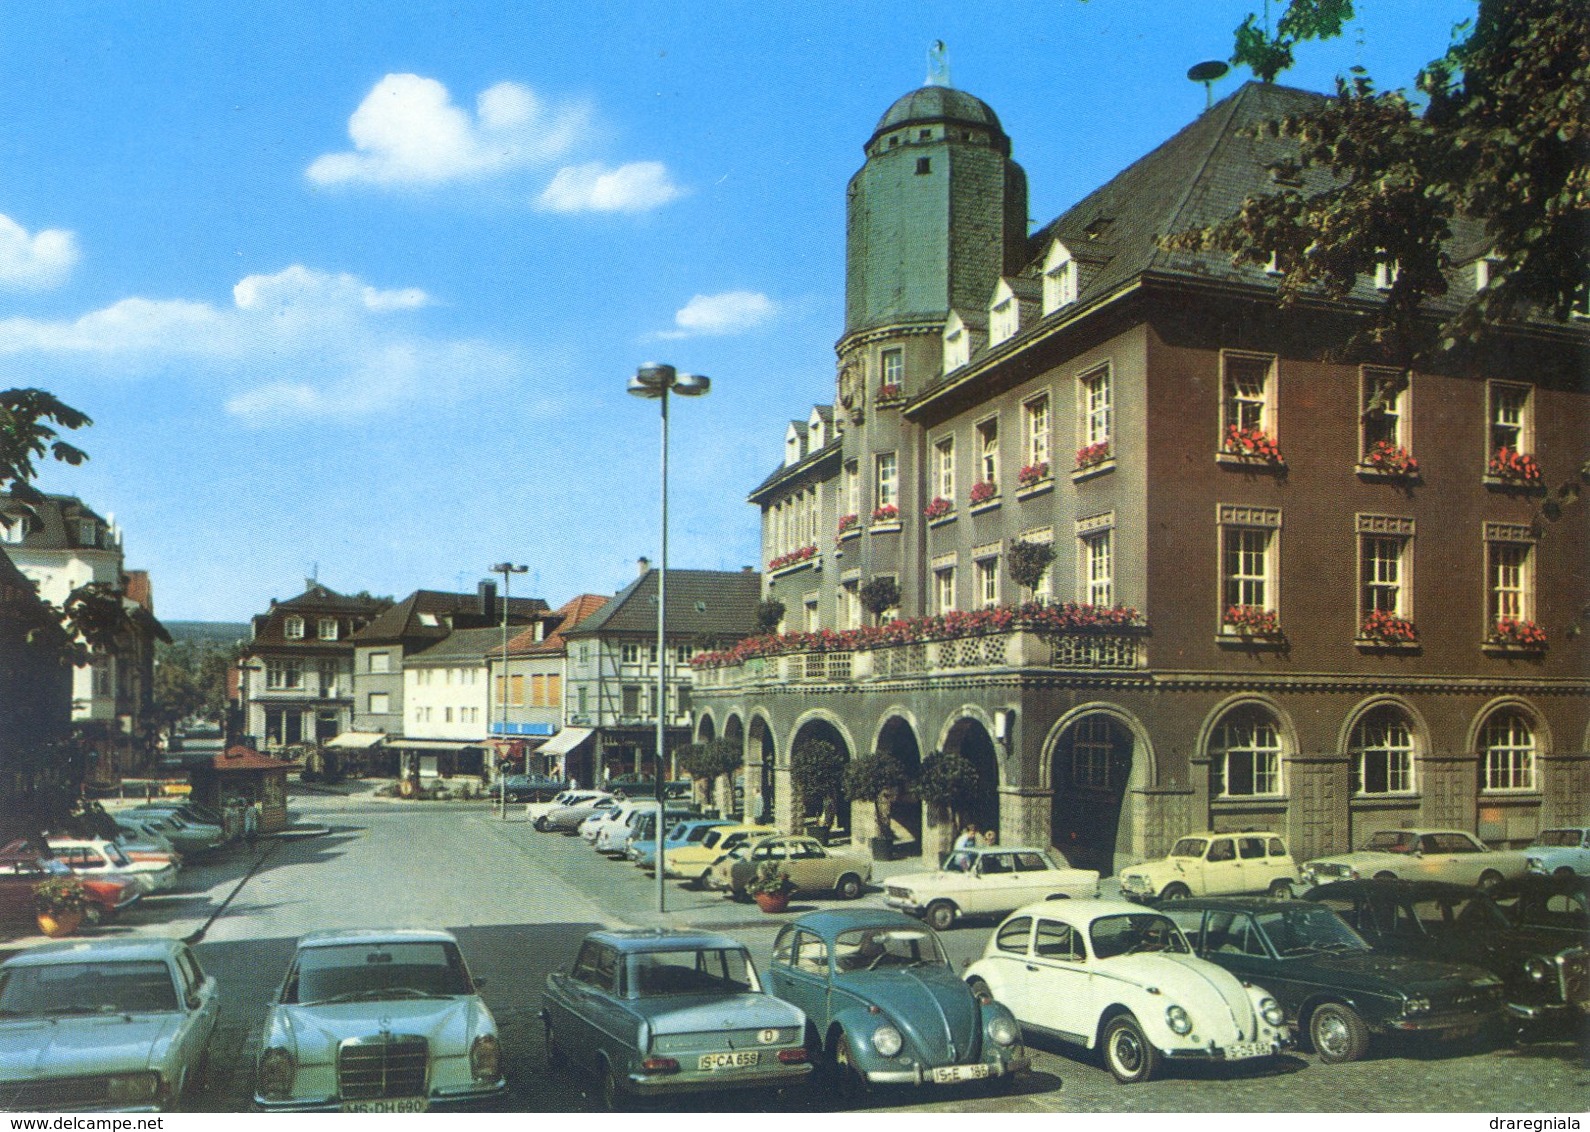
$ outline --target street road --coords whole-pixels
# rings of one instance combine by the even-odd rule
[[[331,826],[330,836],[262,845],[257,871],[237,889],[250,858],[242,849],[223,865],[194,869],[188,881],[211,887],[170,899],[169,915],[155,920],[158,905],[134,915],[125,929],[175,935],[198,931],[235,888],[235,897],[207,927],[196,951],[223,988],[224,1006],[202,1108],[212,1111],[245,1111],[252,1095],[252,1076],[264,1015],[299,935],[315,929],[361,926],[439,926],[454,931],[501,1029],[511,1093],[499,1107],[505,1111],[579,1111],[593,1107],[592,1082],[547,1070],[536,1013],[546,973],[570,962],[577,942],[594,926],[667,923],[717,929],[743,940],[763,967],[781,917],[669,883],[669,914],[655,915],[655,884],[630,865],[601,858],[579,839],[534,833],[517,807],[505,822],[481,804],[419,803],[302,794],[293,800],[294,818]],[[1365,1062],[1331,1068],[1308,1054],[1292,1054],[1265,1068],[1194,1065],[1144,1085],[1122,1087],[1089,1055],[1056,1047],[1035,1049],[1035,1071],[1009,1096],[947,1090],[890,1092],[869,1102],[879,1110],[1054,1111],[1495,1111],[1580,1112],[1590,1106],[1590,1070],[1578,1043],[1568,1036],[1498,1050],[1402,1043],[1377,1047]],[[828,1104],[823,1097],[778,1098],[735,1093],[726,1099],[691,1101],[689,1106],[729,1111],[760,1106],[783,1111]],[[943,934],[954,963],[979,955],[993,924],[974,921]],[[820,905],[797,900],[792,914]],[[882,903],[876,890],[862,900]]]

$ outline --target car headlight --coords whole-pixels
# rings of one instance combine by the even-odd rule
[[[500,1076],[500,1047],[498,1039],[495,1034],[483,1034],[476,1038],[470,1047],[470,1061],[472,1074],[477,1082],[495,1082]]]
[[[1544,982],[1550,975],[1550,965],[1544,960],[1538,957],[1532,957],[1525,962],[1524,967],[1525,974],[1534,982]]]
[[[268,1099],[283,1099],[290,1096],[295,1070],[292,1055],[283,1047],[270,1047],[261,1054],[257,1072],[257,1085],[260,1095]]]
[[[111,1075],[107,1081],[106,1100],[113,1105],[130,1105],[146,1103],[155,1099],[159,1091],[160,1079],[158,1074],[153,1071]]]
[[[1014,1046],[1020,1039],[1020,1030],[1012,1018],[1000,1016],[993,1019],[990,1023],[988,1029],[989,1036],[996,1044],[1004,1046]]]
[[[1166,1017],[1167,1023],[1173,1032],[1179,1035],[1184,1035],[1190,1032],[1192,1028],[1192,1022],[1185,1009],[1177,1005],[1172,1005],[1166,1009]]]
[[[1259,1012],[1266,1023],[1275,1027],[1281,1026],[1285,1019],[1284,1011],[1274,997],[1265,997],[1260,1001]]]
[[[1410,998],[1404,1003],[1403,1013],[1410,1016],[1428,1013],[1431,1007],[1429,999],[1421,996]]]
[[[885,1024],[878,1027],[872,1035],[872,1043],[875,1050],[881,1055],[887,1057],[892,1057],[899,1053],[903,1047],[903,1038],[899,1031],[891,1025]]]

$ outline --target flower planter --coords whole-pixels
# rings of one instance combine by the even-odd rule
[[[789,894],[777,894],[760,892],[753,894],[754,900],[763,912],[771,914],[781,913],[787,910],[790,900]]]
[[[51,938],[60,938],[73,934],[81,924],[84,914],[80,911],[64,911],[56,913],[41,912],[37,914],[37,922],[42,933]]]

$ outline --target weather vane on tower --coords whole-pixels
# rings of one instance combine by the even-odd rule
[[[935,40],[928,51],[928,72],[925,85],[947,87],[951,86],[949,61],[947,48],[943,40]]]

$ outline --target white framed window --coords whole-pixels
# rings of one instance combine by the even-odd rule
[[[1364,462],[1379,444],[1391,449],[1411,447],[1410,429],[1411,378],[1404,371],[1367,366],[1360,369],[1360,462]]]
[[[444,706],[444,718],[443,722],[448,723],[454,723],[454,713],[455,709],[451,706]]]
[[[952,315],[950,323],[946,327],[943,337],[943,370],[947,373],[968,363],[970,355],[970,335],[968,329],[956,316]]]
[[[1019,316],[1015,298],[1008,294],[990,307],[989,318],[990,345],[997,344],[1007,340],[1015,335],[1018,329]]]
[[[686,665],[690,663],[695,653],[695,646],[687,644],[675,645],[675,659],[677,664]]]
[[[640,664],[640,645],[636,643],[622,643],[620,647],[620,659],[622,664]]]
[[[1404,619],[1412,618],[1411,597],[1411,520],[1361,515],[1359,522],[1359,623],[1373,613],[1381,613]]]
[[[877,453],[875,460],[875,507],[898,506],[897,458],[895,452]]]
[[[372,674],[382,674],[391,672],[391,654],[386,651],[376,651],[370,653],[368,657],[368,671]]]
[[[1084,604],[1103,607],[1109,607],[1114,605],[1113,582],[1113,529],[1102,529],[1083,534],[1079,540],[1082,561],[1079,576],[1082,581],[1080,599]]]
[[[1223,527],[1221,533],[1222,555],[1222,599],[1225,609],[1237,608],[1273,612],[1277,609],[1275,575],[1276,530],[1272,528],[1229,525]]]
[[[1356,796],[1407,795],[1415,793],[1414,760],[1412,732],[1406,715],[1398,709],[1387,706],[1370,711],[1355,725],[1350,742],[1351,770],[1351,791]]]
[[[289,615],[284,622],[284,638],[292,640],[304,639],[305,634],[305,623],[303,617],[296,615]]]
[[[1274,425],[1275,361],[1274,356],[1228,353],[1222,353],[1222,399],[1221,408],[1222,446],[1226,446],[1231,430],[1246,432],[1257,430],[1276,440]]]
[[[1116,744],[1114,729],[1109,718],[1099,715],[1090,715],[1077,722],[1073,728],[1071,737],[1072,785],[1081,789],[1106,790],[1111,789],[1110,772]]]
[[[1110,443],[1112,430],[1112,377],[1110,364],[1106,363],[1078,376],[1078,400],[1079,448]]]
[[[1039,579],[1038,585],[1033,589],[1032,600],[1040,604],[1049,604],[1054,600],[1053,581],[1053,564],[1049,568],[1044,570]],[[1053,529],[1048,527],[1022,531],[1018,537],[1023,541],[1052,545],[1054,541]]]
[[[372,692],[367,695],[368,714],[388,714],[390,710],[390,694],[386,692]]]
[[[1534,621],[1534,547],[1532,542],[1519,539],[1492,538],[1487,543],[1489,627],[1492,631],[1501,620]],[[1508,531],[1513,534],[1523,532]]]
[[[81,546],[92,548],[98,546],[98,531],[97,524],[92,520],[79,520],[78,542]]]
[[[888,348],[881,351],[879,356],[880,376],[880,386],[899,386],[903,385],[904,365],[904,351],[900,348]]]
[[[1269,712],[1257,706],[1235,708],[1224,717],[1212,736],[1210,768],[1213,779],[1213,795],[1224,798],[1280,796],[1283,792],[1282,773],[1282,751],[1278,727]]]
[[[1504,709],[1493,714],[1486,722],[1481,739],[1482,778],[1481,787],[1484,793],[1529,792],[1537,790],[1537,742],[1533,727],[1525,716],[1516,710]]]
[[[339,622],[334,618],[320,618],[318,624],[318,639],[325,641],[334,641],[339,639]]]
[[[993,485],[997,492],[999,481],[999,423],[997,417],[991,417],[979,422],[976,426],[978,465],[978,481]]]
[[[1076,264],[1069,250],[1057,240],[1051,246],[1046,256],[1043,267],[1043,313],[1047,315],[1077,301],[1078,293],[1078,281]]]
[[[999,604],[999,555],[992,555],[987,558],[979,558],[975,564],[977,588],[977,605],[983,609],[992,609]]]
[[[1025,465],[1033,467],[1048,463],[1050,458],[1050,440],[1051,420],[1049,395],[1045,393],[1026,401],[1023,406]]]
[[[813,594],[805,597],[803,601],[804,615],[804,630],[809,633],[815,632],[821,628],[819,616],[819,603],[817,595]]]
[[[934,443],[934,495],[953,503],[955,499],[955,449],[953,436],[947,436]]]
[[[859,514],[861,507],[861,478],[858,461],[852,460],[845,464],[845,482],[846,514],[855,515]]]
[[[322,661],[318,667],[318,686],[322,695],[329,696],[336,696],[338,691],[339,675],[338,664],[334,661]]]
[[[945,614],[956,610],[955,566],[951,565],[937,568],[933,571],[934,579],[936,613]]]
[[[863,624],[862,616],[863,612],[859,596],[859,580],[851,580],[840,585],[839,594],[843,627],[849,629],[861,628]]]
[[[1504,448],[1520,453],[1530,454],[1534,449],[1531,386],[1493,381],[1488,383],[1490,456]]]

